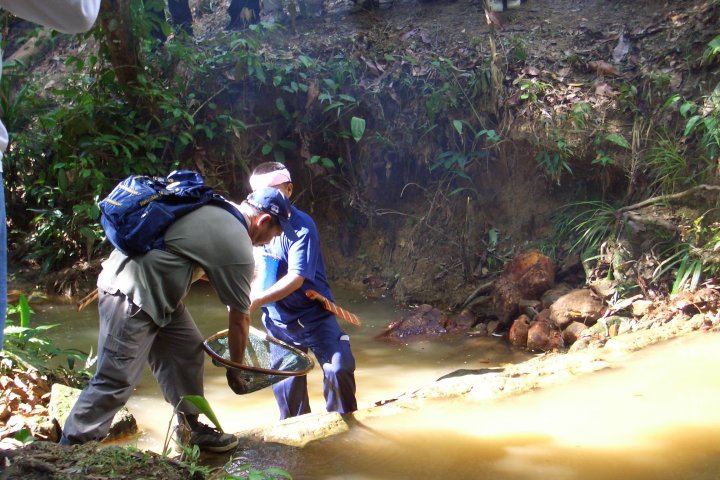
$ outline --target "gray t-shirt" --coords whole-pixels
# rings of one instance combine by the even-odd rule
[[[152,317],[156,324],[162,327],[171,321],[173,313],[190,290],[194,268],[198,266],[204,270],[223,304],[248,313],[250,286],[254,269],[252,246],[247,230],[235,217],[221,208],[213,206],[204,206],[180,218],[169,227],[165,235],[165,250],[152,250],[146,254],[127,257],[116,249],[103,264],[103,269],[98,279],[98,288],[112,293],[120,291]]]

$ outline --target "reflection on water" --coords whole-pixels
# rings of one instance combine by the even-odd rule
[[[577,379],[572,383],[500,401],[428,401],[421,410],[364,420],[344,435],[313,443],[300,450],[280,446],[244,451],[244,456],[256,466],[278,466],[289,470],[295,479],[331,480],[462,479],[641,479],[720,479],[720,375],[716,374],[720,358],[720,333],[710,333],[678,340],[640,352],[612,369]],[[344,326],[351,337],[357,361],[358,404],[361,409],[419,388],[452,371],[492,369],[505,363],[522,361],[528,355],[510,350],[506,344],[494,338],[467,338],[450,342],[400,344],[375,342],[372,338],[400,314],[389,303],[359,301],[349,292],[338,292],[339,303],[362,317],[363,327]],[[227,431],[238,431],[275,421],[278,413],[270,388],[244,396],[235,396],[226,385],[223,371],[207,361],[206,372],[206,396]],[[173,410],[161,399],[157,385],[148,371],[128,405],[144,432],[137,447],[159,451]],[[60,346],[87,349],[96,342],[97,322],[95,306],[78,315],[69,307],[35,308],[42,323],[63,323],[63,330],[56,332]],[[196,288],[188,304],[204,335],[225,328],[226,311],[209,288]],[[313,411],[322,411],[321,371],[317,368],[308,375]]]

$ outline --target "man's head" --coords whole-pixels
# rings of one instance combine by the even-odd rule
[[[247,230],[254,246],[269,243],[274,237],[284,232],[289,238],[295,238],[295,234],[290,222],[291,206],[288,200],[279,189],[272,188],[260,188],[249,195],[239,208],[251,220]]]
[[[270,187],[278,189],[283,192],[287,198],[291,197],[293,189],[292,179],[288,170],[282,163],[276,162],[266,162],[256,166],[250,177],[249,182],[252,190],[255,191],[264,187]]]

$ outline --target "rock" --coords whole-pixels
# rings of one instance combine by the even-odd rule
[[[420,306],[402,318],[397,320],[392,323],[381,333],[375,338],[382,339],[398,339],[416,336],[431,335],[435,335],[447,333],[446,325],[448,320],[446,314],[430,305],[425,304]]]
[[[505,328],[519,312],[519,304],[525,299],[539,298],[541,294],[554,285],[555,264],[547,257],[535,249],[517,256],[506,265],[502,274],[493,287],[492,297],[495,314]]]
[[[479,324],[472,328],[468,333],[469,336],[476,337],[483,337],[488,335],[488,324],[484,323],[479,323]]]
[[[496,320],[492,320],[492,321],[487,322],[487,330],[488,334],[496,334],[501,326],[500,322]]]
[[[267,428],[263,433],[263,440],[266,442],[271,442],[298,447],[302,447],[312,441],[325,438],[348,431],[349,427],[347,422],[342,415],[336,412],[329,412],[325,413],[312,413],[286,419],[279,422]]]
[[[589,289],[576,289],[557,299],[550,307],[550,318],[559,328],[563,329],[574,321],[582,322],[587,325],[593,325],[602,315],[604,306],[602,302],[593,295]]]
[[[537,250],[531,250],[517,256],[506,265],[504,271],[503,276],[508,276],[518,287],[523,298],[535,298],[554,286],[555,270],[555,266],[551,259],[541,253]]]
[[[631,311],[632,315],[637,317],[641,317],[649,313],[652,307],[654,302],[650,300],[636,300],[631,306]]]
[[[538,313],[533,321],[540,321],[551,322],[550,317],[550,311],[549,309],[545,309],[543,310],[542,310]]]
[[[587,330],[588,327],[583,323],[579,322],[572,322],[564,329],[562,333],[562,337],[564,342],[566,346],[572,345],[580,338],[583,331]]]
[[[715,288],[711,288],[703,288],[691,294],[680,295],[678,299],[674,303],[674,307],[679,310],[691,315],[693,314],[706,312],[711,310],[713,311],[717,310],[720,305],[720,294]]]
[[[476,321],[475,316],[471,311],[464,310],[459,314],[451,317],[447,320],[446,325],[446,330],[450,333],[455,333],[459,332],[463,333],[469,331],[472,327]]]
[[[572,286],[565,284],[560,284],[547,291],[541,296],[541,303],[543,308],[548,308],[560,298],[573,290]]]
[[[492,294],[492,302],[496,316],[502,325],[508,324],[512,318],[516,317],[518,313],[518,305],[522,298],[522,295],[516,284],[509,277],[500,277],[495,283]]]
[[[597,340],[607,340],[608,338],[617,336],[621,326],[624,323],[630,323],[628,318],[617,316],[609,316],[598,320],[594,325],[583,331],[582,336],[585,337],[590,337]]]
[[[528,333],[527,348],[532,351],[540,351],[545,352],[557,350],[563,347],[563,341],[561,331],[555,325],[550,322],[540,321],[535,321],[530,327]]]
[[[543,309],[541,300],[531,299],[521,299],[518,305],[519,311],[529,317],[532,321],[539,311]]]
[[[72,408],[80,394],[81,390],[57,383],[52,385],[50,402],[48,408],[49,416],[57,421],[60,427],[64,427],[65,422]],[[122,407],[114,417],[106,439],[111,439],[134,435],[138,433],[137,423],[135,419],[126,407]]]
[[[507,338],[512,346],[520,348],[525,348],[527,345],[528,333],[530,326],[530,318],[526,315],[522,315],[513,321]]]
[[[603,299],[607,299],[611,297],[615,294],[617,287],[616,282],[604,277],[599,279],[595,280],[589,284],[590,289],[599,297]]]

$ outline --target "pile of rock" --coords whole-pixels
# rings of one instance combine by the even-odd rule
[[[503,334],[513,346],[533,351],[544,352],[604,345],[607,340],[624,333],[650,328],[674,319],[687,320],[692,329],[707,328],[720,323],[720,293],[717,286],[708,285],[696,292],[687,292],[668,299],[649,299],[640,294],[627,298],[619,298],[612,282],[604,279],[593,281],[585,288],[577,288],[565,283],[556,284],[557,268],[552,260],[536,249],[519,255],[507,263],[501,275],[494,281],[477,288],[465,303],[460,314],[450,315],[430,305],[422,305],[389,325],[378,337],[384,339],[403,339],[434,336],[456,332],[478,335]]]

